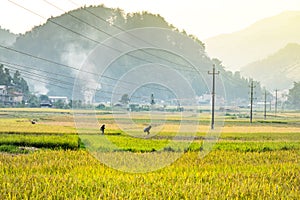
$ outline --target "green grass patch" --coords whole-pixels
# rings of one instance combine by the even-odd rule
[[[16,154],[25,153],[29,153],[30,151],[31,150],[19,148],[18,146],[14,145],[0,145],[0,152],[3,152]]]
[[[11,134],[0,134],[0,145],[26,146],[40,148],[61,149],[72,149],[74,150],[79,148],[80,144],[79,145],[79,140],[77,135],[33,135]]]

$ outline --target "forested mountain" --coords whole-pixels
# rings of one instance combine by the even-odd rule
[[[300,81],[300,45],[298,44],[292,43],[287,45],[281,49],[277,52],[264,59],[252,63],[246,66],[241,69],[241,74],[247,77],[253,77],[257,80],[261,82],[261,84],[265,86],[269,89],[281,89],[279,90],[290,88],[293,86],[293,82]]]
[[[163,28],[177,32],[176,28],[169,24],[160,16],[144,12],[140,13],[124,14],[123,10],[107,8],[103,6],[91,6],[81,8],[64,14],[58,17],[48,19],[46,23],[36,27],[24,34],[17,37],[16,41],[11,48],[0,48],[0,58],[5,66],[11,66],[19,69],[33,90],[38,93],[71,97],[73,92],[72,87],[76,76],[82,72],[80,68],[95,47],[101,46],[101,43],[106,41],[125,31],[134,29],[139,30],[145,29],[149,27]],[[109,81],[109,85],[114,85],[124,72],[129,69],[125,66],[136,65],[144,65],[148,63],[144,60],[151,60],[152,63],[162,63],[169,66],[171,62],[162,61],[162,58],[177,62],[175,57],[169,53],[165,53],[161,50],[151,51],[153,50],[128,52],[127,57],[122,57],[108,70],[103,74],[114,78]],[[248,98],[248,89],[249,81],[241,77],[238,73],[234,74],[225,70],[221,63],[216,63],[224,82],[223,82],[228,100],[235,98]],[[209,81],[211,78],[206,72],[211,69],[214,62],[206,55],[204,45],[200,40],[193,36],[185,36],[196,44],[200,47],[198,52],[191,52],[191,59],[197,60],[197,67]],[[199,95],[209,92],[210,85],[202,81],[193,81],[193,73],[186,72],[186,75],[196,90],[196,94]],[[160,41],[155,35],[151,35],[152,40],[157,46],[175,44],[175,40],[166,35],[165,40]],[[137,38],[129,37],[125,41],[130,44],[135,44]],[[116,43],[115,49],[119,49],[126,44]],[[105,90],[112,90],[109,86],[101,85],[101,88]],[[84,84],[88,87],[88,75]],[[164,96],[163,91],[155,96]],[[101,101],[101,95],[98,96],[96,101]],[[179,40],[176,45],[182,45]],[[145,33],[142,37],[148,37]],[[124,67],[120,71],[120,65]]]
[[[278,15],[261,20],[242,30],[228,34],[221,35],[205,40],[206,48],[209,55],[221,59],[227,68],[233,70],[240,70],[240,68],[248,64],[265,58],[281,49],[289,43],[300,43],[300,11],[287,11]]]

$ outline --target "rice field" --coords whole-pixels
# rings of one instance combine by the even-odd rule
[[[216,138],[212,140],[208,138],[209,124],[209,114],[203,114],[200,118],[194,117],[182,119],[179,114],[171,113],[163,116],[162,123],[157,118],[151,122],[157,124],[149,136],[142,132],[142,128],[149,123],[149,116],[141,113],[133,113],[131,117],[136,125],[133,131],[129,134],[120,127],[111,113],[107,112],[76,111],[52,109],[0,109],[0,181],[0,199],[300,199],[300,118],[295,117],[296,113],[281,113],[282,117],[271,118],[264,122],[260,118],[250,125],[247,118],[241,118],[233,119],[229,116],[225,118],[224,126],[220,128]],[[195,123],[199,121],[195,131],[178,133],[180,127]],[[105,135],[100,135],[99,126],[105,123],[107,128]],[[210,151],[206,152],[205,146],[213,140]],[[118,114],[121,121],[128,116]],[[31,124],[32,119],[37,120],[37,124]],[[77,113],[82,119],[75,119]],[[163,166],[156,166],[156,161]],[[190,130],[184,126],[182,130]],[[166,162],[172,158],[172,162]]]

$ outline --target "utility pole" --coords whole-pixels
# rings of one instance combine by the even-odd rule
[[[215,64],[213,64],[213,72],[208,71],[208,74],[213,76],[213,80],[212,83],[213,81],[212,90],[212,113],[211,126],[212,131],[214,128],[214,118],[215,102],[215,75],[219,75],[220,72],[218,71],[217,73],[215,70]]]
[[[155,104],[154,95],[155,94],[151,94],[151,97],[150,104],[153,105]]]
[[[275,92],[275,118],[277,114],[277,95],[278,89],[276,89]]]
[[[266,116],[267,102],[267,93],[265,89],[264,100],[264,120],[266,120]]]
[[[253,81],[251,81],[250,90],[250,123],[252,123],[253,115],[253,90],[255,86],[253,85]]]

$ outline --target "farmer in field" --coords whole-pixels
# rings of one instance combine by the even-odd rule
[[[100,128],[100,130],[102,134],[103,135],[104,135],[105,125],[104,123]]]
[[[150,133],[151,125],[150,125],[144,129],[144,132],[147,132],[148,136]]]

